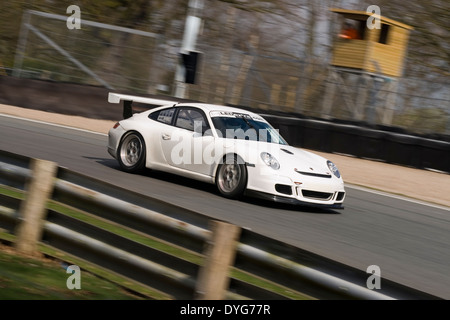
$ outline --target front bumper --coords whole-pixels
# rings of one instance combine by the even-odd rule
[[[247,190],[246,193],[247,196],[261,199],[275,202],[280,203],[292,205],[296,205],[308,207],[327,209],[344,209],[344,206],[342,202],[341,203],[325,204],[308,202],[299,200],[295,198],[288,197],[277,195],[270,194],[268,193],[250,190]]]
[[[313,206],[316,207],[342,209],[346,194],[343,180],[334,176],[328,178],[322,177],[301,175],[296,172],[288,175],[285,171],[279,174],[269,167],[265,168],[247,167],[248,173],[248,182],[247,186],[248,194],[256,197],[283,203]]]

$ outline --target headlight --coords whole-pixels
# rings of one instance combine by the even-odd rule
[[[266,152],[262,152],[260,155],[265,164],[276,170],[280,169],[280,165],[276,158],[271,155],[271,154]]]
[[[328,160],[327,163],[327,164],[329,168],[337,178],[340,178],[341,176],[339,171],[336,165],[332,162]]]

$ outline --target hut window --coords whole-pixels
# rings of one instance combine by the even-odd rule
[[[386,44],[387,44],[388,35],[390,26],[386,24],[382,24],[381,31],[380,29],[379,43]]]
[[[366,21],[359,21],[358,29],[360,37],[360,39],[363,39],[364,41],[365,37],[366,25]]]

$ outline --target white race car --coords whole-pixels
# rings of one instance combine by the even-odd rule
[[[243,195],[257,196],[279,202],[337,208],[342,208],[345,196],[344,182],[337,167],[330,161],[313,153],[288,145],[278,132],[260,115],[241,109],[218,105],[198,103],[182,103],[114,93],[110,93],[108,101],[112,103],[124,102],[124,120],[117,122],[108,134],[108,152],[116,159],[124,171],[134,173],[146,168],[170,173],[214,184],[222,195],[229,198],[238,198]],[[143,112],[133,114],[131,107],[132,102],[159,106]]]

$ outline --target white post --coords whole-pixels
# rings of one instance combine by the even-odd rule
[[[23,15],[19,38],[16,50],[14,62],[13,76],[19,78],[21,75],[23,60],[26,48],[28,35],[29,31],[29,27],[31,16],[29,11],[26,11]]]
[[[186,19],[183,41],[180,53],[187,53],[191,51],[195,50],[196,42],[197,38],[201,25],[201,20],[198,16],[200,10],[203,9],[203,0],[190,0],[189,2],[188,15]],[[186,85],[185,82],[185,68],[180,57],[179,59],[176,70],[174,85],[174,96],[180,98],[184,98],[185,96]]]

